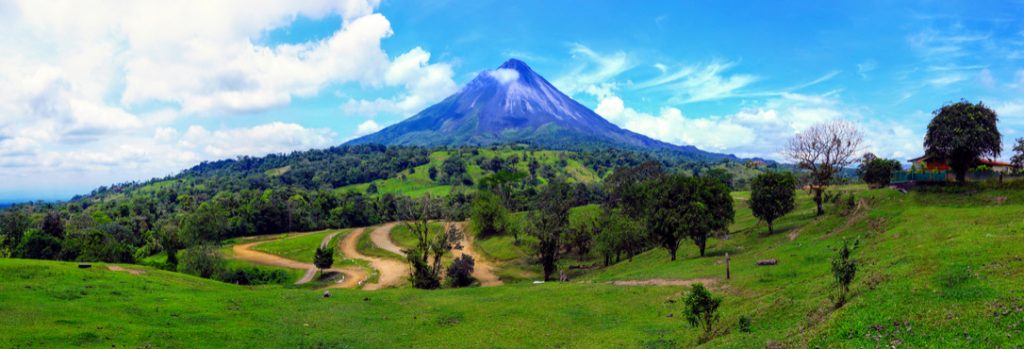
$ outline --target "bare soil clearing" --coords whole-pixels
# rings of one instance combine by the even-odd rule
[[[118,272],[125,272],[134,275],[139,275],[145,273],[143,270],[141,270],[126,268],[116,265],[109,265],[107,266],[108,270]]]

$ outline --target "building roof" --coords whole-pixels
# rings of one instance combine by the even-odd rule
[[[992,166],[1012,166],[1011,163],[993,159],[983,158],[978,158],[978,162],[985,165]],[[927,161],[930,157],[927,155],[923,155],[916,158],[909,159],[906,161],[911,162]]]

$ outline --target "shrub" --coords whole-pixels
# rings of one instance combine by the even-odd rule
[[[851,249],[848,243],[844,241],[842,246],[838,252],[838,255],[832,260],[831,267],[836,284],[837,292],[835,300],[835,307],[840,307],[844,304],[847,298],[850,286],[856,274],[856,261],[851,258]]]
[[[325,269],[329,269],[333,265],[334,259],[334,248],[329,247],[325,248],[321,247],[318,247],[315,252],[314,259],[314,264],[321,272]]]
[[[475,280],[472,276],[474,270],[475,262],[472,256],[464,254],[459,258],[454,259],[447,269],[447,277],[446,281],[450,287],[465,287],[473,284]]]
[[[217,279],[224,282],[242,285],[252,285],[281,284],[287,282],[288,278],[288,274],[282,270],[269,270],[253,267],[245,267],[233,269],[224,269],[217,277]]]
[[[748,333],[751,332],[751,328],[752,322],[750,318],[746,316],[741,316],[739,319],[739,324],[738,322],[739,330],[742,332]]]
[[[692,286],[692,290],[685,299],[685,308],[684,312],[687,320],[691,326],[701,328],[703,333],[699,340],[703,343],[712,338],[714,327],[719,319],[719,315],[717,311],[722,302],[722,298],[713,296],[700,282]]]
[[[217,250],[211,245],[202,244],[194,246],[184,251],[183,255],[179,264],[182,272],[206,278],[210,278],[221,273],[224,269],[224,260]]]

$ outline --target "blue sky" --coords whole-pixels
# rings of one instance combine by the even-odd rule
[[[812,123],[838,118],[856,122],[866,135],[866,150],[903,160],[920,154],[924,130],[934,109],[961,98],[984,102],[999,112],[1006,150],[1024,130],[1024,2],[863,2],[835,4],[812,2],[642,2],[638,4],[598,1],[376,1],[356,0],[172,2],[60,4],[0,0],[0,48],[13,54],[0,56],[0,201],[67,198],[105,184],[172,174],[199,161],[331,146],[399,121],[452,93],[478,73],[514,57],[522,59],[565,92],[622,127],[673,143],[695,145],[705,150],[786,160],[779,151],[786,139]]]

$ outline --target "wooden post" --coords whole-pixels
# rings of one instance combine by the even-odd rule
[[[726,252],[725,256],[726,272],[727,280],[731,278],[729,266],[730,260],[728,252]]]

